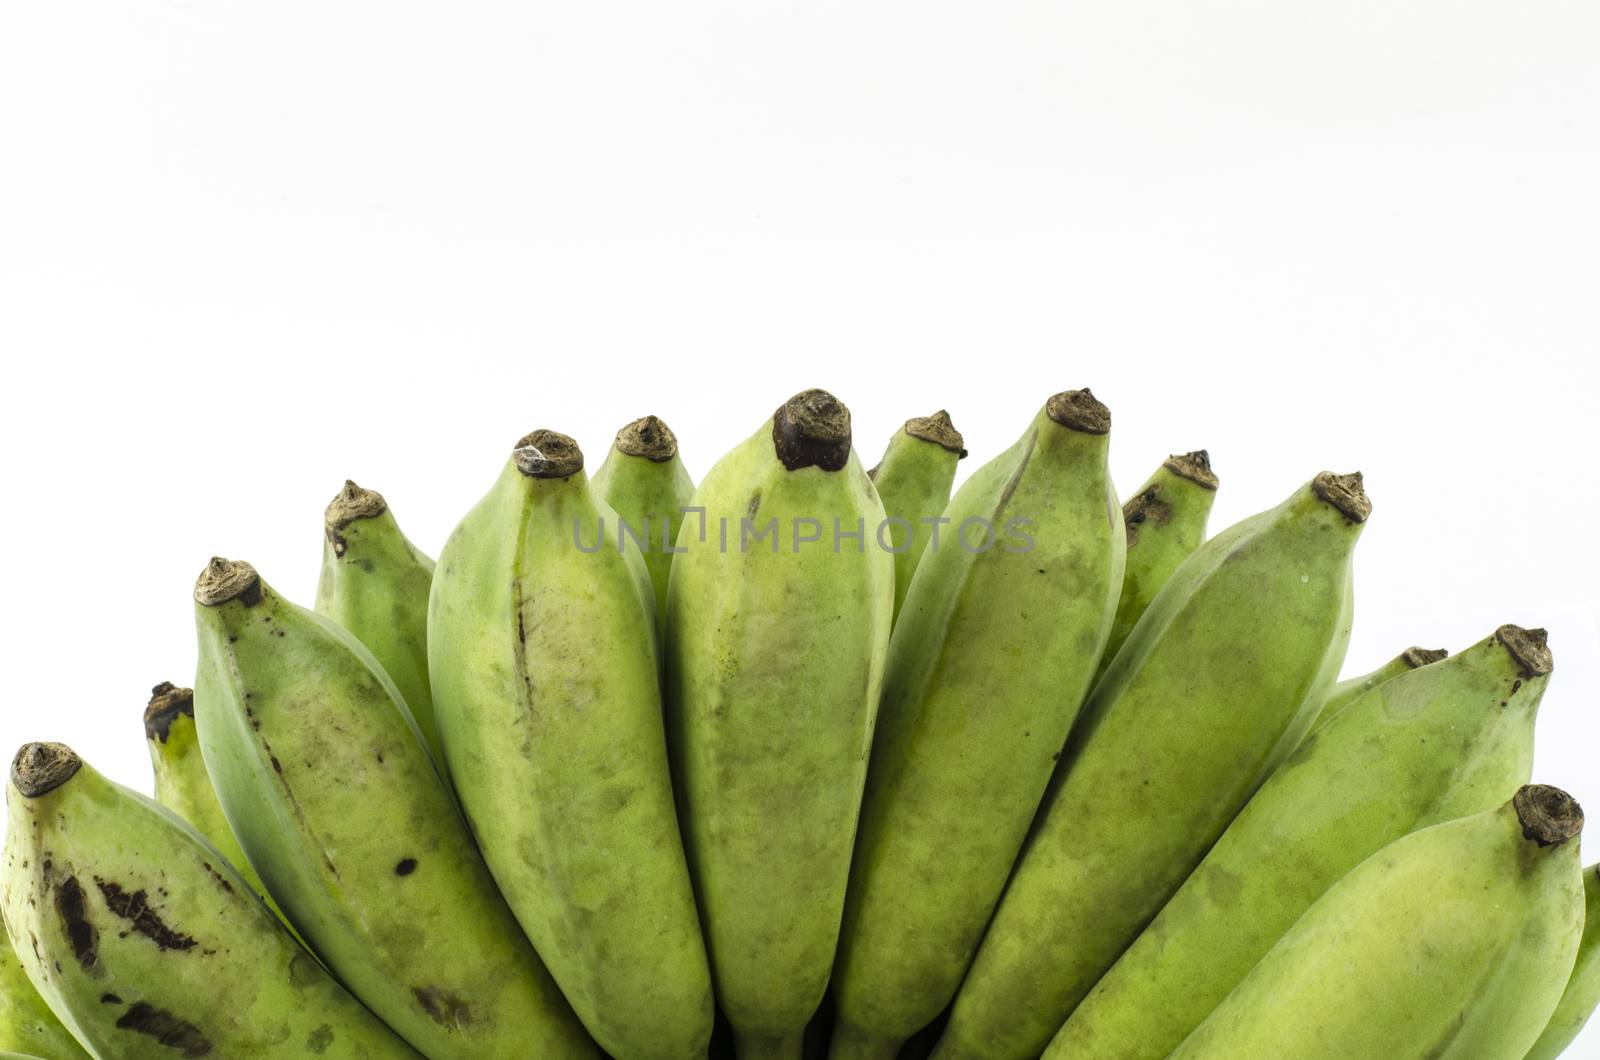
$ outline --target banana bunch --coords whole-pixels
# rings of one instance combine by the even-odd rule
[[[966,442],[945,410],[905,421],[870,472],[855,450],[850,410],[828,391],[805,390],[779,406],[695,485],[669,426],[650,415],[623,426],[592,475],[575,439],[545,428],[521,437],[434,559],[407,539],[382,495],[347,481],[325,510],[315,606],[297,606],[244,561],[212,558],[192,588],[198,656],[193,690],[163,681],[142,709],[155,798],[113,783],[60,743],[26,743],[11,762],[0,878],[0,1058],[378,1057],[810,1060],[1235,1060],[1239,1058],[1551,1060],[1572,1042],[1600,1001],[1600,866],[1580,866],[1581,809],[1568,793],[1532,782],[1534,719],[1554,668],[1546,631],[1505,624],[1457,654],[1412,647],[1373,672],[1339,681],[1353,615],[1353,553],[1373,511],[1360,474],[1318,473],[1273,507],[1206,538],[1219,480],[1204,449],[1170,457],[1120,502],[1108,472],[1112,412],[1086,388],[1048,397],[1013,443],[953,488]]]

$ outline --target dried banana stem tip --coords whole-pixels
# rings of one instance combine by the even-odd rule
[[[1088,388],[1060,392],[1049,398],[1046,405],[1046,412],[1053,421],[1067,428],[1091,434],[1103,435],[1109,432],[1111,425],[1111,416],[1109,408],[1097,399]]]
[[[166,742],[170,734],[171,725],[180,714],[194,717],[192,689],[176,687],[171,682],[164,682],[154,687],[148,704],[144,712],[144,727],[148,739]]]
[[[1553,657],[1547,645],[1548,634],[1544,628],[1528,629],[1508,623],[1496,629],[1496,638],[1506,648],[1522,669],[1522,676],[1530,678],[1550,674],[1553,668]]]
[[[1172,506],[1161,499],[1162,484],[1157,482],[1133,497],[1123,507],[1124,520],[1129,532],[1129,544],[1133,542],[1138,528],[1147,522],[1152,522],[1159,526],[1164,526],[1170,522],[1172,515]]]
[[[1364,490],[1361,472],[1342,475],[1330,472],[1321,472],[1313,479],[1312,489],[1319,498],[1333,506],[1352,522],[1361,524],[1370,516],[1372,505]]]
[[[76,753],[64,744],[49,742],[36,742],[23,745],[14,758],[11,773],[12,784],[21,795],[28,798],[39,797],[59,787],[71,778],[81,767],[82,761]]]
[[[936,444],[950,452],[957,454],[958,459],[968,456],[962,434],[955,428],[948,412],[941,409],[930,416],[913,418],[906,421],[903,429],[907,435]]]
[[[773,437],[775,453],[786,469],[792,471],[814,466],[826,471],[838,471],[847,464],[851,446],[851,419],[849,409],[829,392],[819,389],[810,389],[795,395],[775,412],[773,418]]]
[[[633,421],[622,428],[616,435],[615,444],[618,451],[628,456],[641,457],[657,463],[667,462],[677,455],[678,445],[674,432],[657,416],[649,415]]]
[[[1409,667],[1415,669],[1441,661],[1449,656],[1448,649],[1429,649],[1413,646],[1402,653],[1402,658]]]
[[[583,454],[577,442],[569,436],[546,429],[539,429],[525,436],[517,442],[512,455],[517,467],[523,474],[533,478],[548,479],[567,478],[582,470],[584,465]]]
[[[1163,466],[1168,470],[1209,490],[1216,490],[1220,482],[1211,467],[1208,451],[1202,449],[1183,454],[1169,456]]]
[[[387,508],[386,500],[378,492],[361,487],[351,480],[346,480],[344,487],[325,508],[325,525],[329,531],[336,531],[359,519],[374,518],[382,514]]]
[[[194,591],[194,599],[205,607],[216,607],[238,598],[247,607],[252,607],[260,600],[260,579],[255,569],[248,562],[231,560],[214,556],[197,580]]]
[[[1511,800],[1523,828],[1523,836],[1542,847],[1560,844],[1579,835],[1583,827],[1584,817],[1581,807],[1568,793],[1556,787],[1538,784],[1532,784],[1521,787]]]

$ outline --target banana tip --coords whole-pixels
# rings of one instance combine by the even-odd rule
[[[542,479],[565,479],[581,471],[584,465],[583,453],[577,442],[569,436],[547,429],[540,429],[527,434],[517,442],[511,456],[520,472],[528,477]]]
[[[1317,474],[1312,483],[1313,492],[1321,499],[1332,506],[1353,523],[1364,523],[1370,515],[1372,508],[1371,502],[1364,490],[1362,473],[1338,474],[1327,471]]]
[[[1060,392],[1050,397],[1046,404],[1046,412],[1053,421],[1064,427],[1090,434],[1103,435],[1109,433],[1111,426],[1111,414],[1109,408],[1095,397],[1088,388]]]
[[[197,579],[194,590],[194,599],[203,606],[216,607],[238,598],[247,607],[252,607],[260,600],[261,588],[259,576],[253,566],[243,561],[234,561],[214,556]]]
[[[772,433],[775,453],[786,469],[792,471],[813,466],[829,472],[841,470],[848,462],[852,439],[850,410],[830,392],[819,389],[809,389],[792,397],[774,413]]]
[[[11,783],[22,796],[29,798],[39,797],[61,786],[73,777],[82,765],[82,760],[72,749],[63,744],[50,742],[35,742],[22,745],[14,758],[11,770]]]
[[[959,460],[969,455],[964,447],[964,439],[961,433],[955,428],[948,412],[942,409],[930,416],[913,418],[906,421],[903,430],[908,436],[936,444],[948,451],[956,454]]]
[[[1402,653],[1402,659],[1410,668],[1417,669],[1443,660],[1449,656],[1448,649],[1429,649],[1413,646]]]
[[[1208,451],[1202,449],[1186,453],[1169,456],[1163,465],[1167,470],[1208,490],[1217,490],[1219,481],[1211,466]]]
[[[614,444],[618,451],[628,456],[641,457],[657,463],[664,463],[673,459],[678,453],[678,444],[675,434],[665,422],[653,415],[647,415],[631,422],[618,431]]]
[[[1548,634],[1544,628],[1527,629],[1513,624],[1506,624],[1496,630],[1495,637],[1508,651],[1521,669],[1523,677],[1531,678],[1550,674],[1553,669],[1553,656],[1548,646]]]
[[[340,530],[356,520],[377,517],[387,510],[385,498],[378,492],[361,487],[351,480],[346,479],[343,487],[325,509],[325,526],[330,533]]]
[[[1512,803],[1521,824],[1524,837],[1543,847],[1558,845],[1579,835],[1583,829],[1584,816],[1580,805],[1564,790],[1548,785],[1530,784],[1524,786],[1514,795]]]
[[[143,716],[146,738],[164,743],[169,739],[171,726],[180,714],[193,718],[193,690],[177,687],[170,682],[163,682],[153,688]]]

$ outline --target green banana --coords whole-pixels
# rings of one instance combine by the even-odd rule
[[[540,1055],[593,1056],[593,1048],[500,897],[397,690],[371,653],[339,625],[284,599],[246,563],[214,559],[202,573],[194,591],[200,658],[194,702],[200,745],[225,814],[242,847],[292,922],[332,971],[384,1021],[420,1051],[433,1057]]]
[[[641,551],[653,590],[658,626],[664,621],[668,578],[679,527],[694,492],[694,484],[679,457],[676,435],[656,416],[647,416],[625,425],[617,434],[609,453],[591,480],[591,490],[616,513],[615,529],[619,538],[626,532]]]
[[[1205,449],[1169,457],[1122,507],[1127,543],[1127,559],[1115,620],[1094,677],[1099,679],[1155,596],[1175,571],[1205,540],[1206,526],[1219,484]]]
[[[954,994],[1028,829],[1109,634],[1121,587],[1126,540],[1120,507],[1107,471],[1110,413],[1087,389],[1053,395],[1013,446],[970,477],[944,512],[951,526],[1025,527],[1031,548],[1007,540],[981,553],[952,541],[925,554],[893,636],[833,988],[839,1010],[831,1057],[892,1057],[901,1044],[937,1016]]]
[[[223,813],[200,750],[195,722],[192,690],[164,682],[155,686],[144,712],[144,726],[154,777],[154,799],[191,825],[219,851],[276,914],[283,915],[242,850]]]
[[[750,437],[722,458],[704,479],[693,500],[706,522],[682,527],[667,598],[667,718],[685,833],[720,1003],[733,1028],[739,1057],[800,1057],[803,1030],[822,999],[833,960],[893,611],[894,572],[891,556],[871,539],[884,520],[882,504],[851,447],[850,413],[825,391],[808,390],[790,399]]]
[[[1070,739],[1031,834],[954,1003],[936,1058],[1037,1056],[1079,1001],[1183,881],[1276,763],[1300,741],[1308,711],[1338,670],[1347,638],[1350,556],[1371,509],[1359,477],[1322,473],[1277,507],[1233,526],[1198,549],[1166,583],[1096,687]]]
[[[1445,649],[1429,649],[1413,646],[1393,659],[1371,672],[1339,682],[1331,687],[1316,711],[1316,715],[1308,729],[1307,736],[1321,728],[1348,705],[1378,686],[1411,671],[1447,659],[1449,652]]]
[[[1083,1060],[1161,1060],[1195,1028],[1318,896],[1356,865],[1392,841],[1421,827],[1492,809],[1526,782],[1532,765],[1534,717],[1552,666],[1543,631],[1506,626],[1453,659],[1406,672],[1360,697],[1298,749],[1264,784],[1161,912],[1080,1004],[1055,1036],[1045,1056]]]
[[[967,455],[962,436],[954,427],[948,412],[941,409],[931,416],[909,419],[891,439],[879,464],[868,472],[883,504],[889,543],[879,542],[894,554],[895,580],[895,617],[899,615],[914,572],[936,527],[935,521],[947,505],[958,461]]]
[[[427,660],[427,607],[435,562],[411,543],[400,530],[383,496],[348,480],[326,508],[323,559],[313,610],[344,628],[362,643],[376,658],[401,695],[436,762],[444,764],[434,713]]]
[[[1526,1055],[1526,1060],[1555,1060],[1579,1034],[1590,1018],[1600,1000],[1600,865],[1592,865],[1584,870],[1585,904],[1584,926],[1575,965],[1559,1001],[1543,1032]]]
[[[676,818],[662,721],[654,606],[644,560],[626,538],[606,545],[603,526],[616,518],[583,474],[583,455],[571,437],[538,430],[518,442],[494,486],[457,526],[441,555],[430,606],[430,663],[441,735],[459,796],[497,882],[573,1007],[606,1052],[621,1059],[703,1056],[713,1018],[710,976]]]
[[[1292,1057],[1296,1060],[1347,1060],[1352,1057],[1427,1057],[1431,1060],[1519,1060],[1538,1037],[1565,984],[1577,950],[1584,902],[1576,841],[1584,817],[1574,801],[1559,789],[1529,784],[1501,808],[1430,827],[1401,838],[1364,861],[1317,900],[1206,1020],[1171,1055],[1171,1060],[1235,1060],[1242,1057]]]
[[[7,936],[0,939],[0,1050],[24,1050],[57,1060],[75,1060],[89,1056],[51,1010],[29,979]],[[0,1058],[14,1054],[0,1053]]]
[[[348,994],[292,937],[219,853],[184,821],[145,797],[109,781],[62,744],[24,744],[13,761],[0,903],[26,973],[72,1034],[95,1056],[132,1060],[184,1057],[385,1058],[416,1057],[415,1053]]]

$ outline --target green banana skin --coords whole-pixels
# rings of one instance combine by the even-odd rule
[[[200,658],[194,704],[201,748],[229,824],[252,864],[302,935],[336,975],[399,1035],[430,1057],[593,1056],[595,1051],[499,894],[399,694],[371,653],[340,626],[283,598],[247,564],[216,559],[204,570],[194,590]]]
[[[1161,1060],[1203,1021],[1306,909],[1354,866],[1395,839],[1423,827],[1495,808],[1527,781],[1532,764],[1534,718],[1552,666],[1543,631],[1506,626],[1456,657],[1406,672],[1367,692],[1306,741],[1261,788],[1162,911],[1074,1011],[1050,1044],[1045,1057],[1079,1060]]]
[[[1303,717],[1338,671],[1348,635],[1351,554],[1370,510],[1359,476],[1323,473],[1277,507],[1229,528],[1196,551],[1167,582],[1096,687],[1071,738],[1021,857],[954,1004],[936,1058],[1039,1056],[1074,1007],[1187,877],[1255,789],[1302,736]]]
[[[930,521],[941,514],[948,503],[958,461],[968,455],[960,432],[955,429],[947,411],[941,409],[931,416],[909,419],[891,439],[879,464],[868,472],[884,506],[889,543],[895,566],[895,618],[899,615],[913,575],[935,529]]]
[[[893,1057],[902,1043],[939,1014],[954,994],[1021,846],[1108,636],[1123,578],[1125,535],[1120,507],[1106,468],[1111,413],[1085,389],[1052,396],[1015,445],[973,475],[946,509],[952,534],[967,518],[986,517],[1000,535],[1013,516],[1031,520],[1032,550],[1007,551],[1007,540],[981,555],[950,541],[924,555],[893,637],[833,988],[839,1010],[831,1057]]]
[[[668,578],[674,554],[673,549],[686,507],[690,505],[696,487],[679,457],[677,437],[665,423],[655,416],[647,416],[625,425],[617,434],[611,449],[591,480],[591,490],[616,513],[619,522],[611,525],[620,536],[622,521],[643,541],[641,549],[653,592],[658,629],[664,624]]]
[[[89,1056],[51,1010],[30,981],[8,938],[0,938],[0,1050],[17,1050],[10,1053],[0,1051],[0,1056],[33,1054],[56,1060],[75,1060]]]
[[[1332,686],[1323,700],[1308,730],[1308,736],[1324,726],[1343,709],[1373,689],[1399,676],[1447,658],[1449,653],[1444,649],[1429,649],[1413,646],[1393,659],[1371,672],[1342,681]]]
[[[849,411],[829,393],[810,389],[792,398],[709,472],[693,499],[706,518],[683,525],[668,591],[667,638],[668,726],[684,828],[721,1006],[732,1026],[738,1057],[800,1057],[804,1027],[823,998],[833,960],[892,619],[894,577],[892,557],[872,540],[884,517],[882,504],[851,446]],[[742,547],[744,518],[755,533],[775,520],[776,536]],[[833,539],[835,518],[840,528],[861,538]]]
[[[109,781],[62,744],[25,744],[12,765],[0,907],[27,974],[66,1027],[94,1056],[122,1060],[171,1060],[178,1057],[403,1058],[417,1055],[352,997],[299,945],[236,872],[191,826],[151,800]]]
[[[203,759],[194,718],[193,691],[164,682],[154,687],[144,713],[144,726],[154,777],[155,800],[191,825],[217,849],[273,911],[283,918],[280,910],[244,854],[225,817]]]
[[[621,552],[612,534],[592,553],[601,523],[615,528],[616,513],[597,497],[583,471],[583,455],[572,438],[538,430],[518,442],[495,485],[454,531],[439,559],[430,611],[430,663],[441,734],[458,794],[500,889],[581,1019],[607,1053],[620,1059],[703,1056],[712,1031],[713,1005],[706,954],[677,823],[663,727],[653,600],[643,560],[630,541]]]
[[[1117,609],[1110,634],[1094,677],[1099,679],[1149,605],[1174,572],[1205,540],[1207,523],[1219,483],[1204,449],[1185,454],[1172,456],[1122,505],[1127,542],[1125,572]]]
[[[1584,870],[1585,906],[1584,927],[1575,964],[1561,997],[1543,1032],[1527,1054],[1526,1060],[1556,1060],[1579,1034],[1590,1018],[1600,1000],[1600,865],[1591,865]]]
[[[383,496],[348,481],[326,508],[323,560],[313,609],[349,632],[374,655],[401,695],[436,762],[444,763],[434,712],[427,661],[427,609],[435,562],[410,542],[400,530]]]
[[[1318,899],[1204,1022],[1171,1055],[1171,1060],[1237,1060],[1242,1057],[1292,1057],[1298,1060],[1347,1060],[1352,1057],[1427,1057],[1431,1060],[1518,1060],[1535,1040],[1562,992],[1576,953],[1584,912],[1576,836],[1583,814],[1560,789],[1530,784],[1503,807],[1418,831],[1399,839],[1363,862]]]

